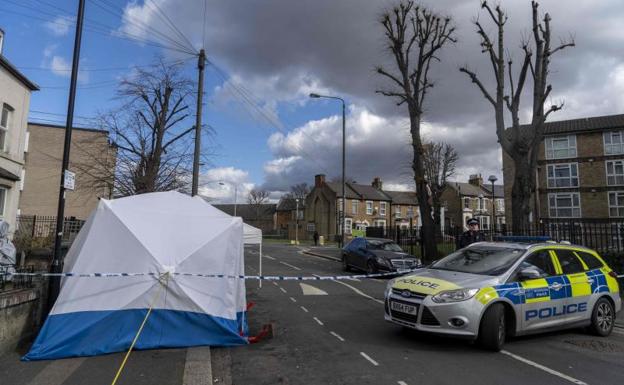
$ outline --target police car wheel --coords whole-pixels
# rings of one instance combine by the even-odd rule
[[[614,325],[615,313],[612,304],[608,300],[604,298],[600,298],[596,303],[592,312],[591,324],[590,329],[593,334],[601,336],[606,336],[610,335]]]
[[[343,254],[341,259],[342,263],[342,266],[343,270],[347,272],[351,270],[349,265],[347,261],[346,255],[344,254]]]
[[[500,304],[494,304],[488,308],[482,318],[480,326],[478,339],[481,346],[487,350],[496,351],[500,351],[505,341],[506,329],[504,305]]]

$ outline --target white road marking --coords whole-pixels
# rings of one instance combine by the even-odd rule
[[[338,263],[342,263],[339,261],[334,259],[330,259],[311,254],[308,254],[303,251],[299,251],[298,253],[307,257],[317,258],[326,262],[328,261],[332,262],[331,261]]]
[[[401,385],[408,385],[406,382],[402,381],[398,381],[398,384]]]
[[[374,301],[381,304],[383,304],[385,303],[381,300],[375,298],[364,293],[360,290],[350,285],[340,281],[337,280],[333,282],[335,282],[348,287],[358,294],[366,298]]]
[[[322,321],[320,321],[317,317],[313,317],[313,318],[318,324],[322,326],[324,325]]]
[[[287,293],[287,292],[284,288],[280,287],[280,289],[283,293]]]
[[[276,283],[278,282],[272,281],[272,285],[273,284],[276,286],[280,286]]]
[[[186,357],[183,378],[183,385],[194,385],[212,383],[212,373],[210,347],[204,347],[187,348]]]
[[[304,312],[308,313],[309,312],[308,309],[303,306],[300,306],[300,307]]]
[[[346,280],[352,281],[361,282],[361,280],[356,278],[346,278]]]
[[[379,363],[374,360],[369,356],[365,353],[364,352],[360,352],[360,355],[363,357],[375,366],[379,366]]]
[[[300,286],[304,295],[328,295],[328,293],[311,285],[302,283],[300,283]]]
[[[551,374],[573,383],[579,385],[586,385],[588,384],[575,378],[571,377],[542,365],[535,362],[514,354],[505,350],[501,350],[501,353],[522,362]]]
[[[69,378],[71,374],[75,372],[86,359],[87,358],[71,358],[67,359],[51,361],[33,380],[28,383],[28,385],[58,385],[63,383]]]
[[[345,339],[336,333],[332,331],[330,331],[330,334],[337,338],[338,339],[342,342],[346,341],[345,340]]]
[[[279,261],[279,263],[287,266],[299,271],[303,269],[300,268],[285,262],[281,261]]]
[[[263,255],[263,258],[266,258],[271,260],[275,260],[277,259],[268,255]]]
[[[290,300],[295,303],[297,302],[295,298],[291,297],[290,296]]]

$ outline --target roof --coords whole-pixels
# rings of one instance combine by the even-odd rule
[[[362,199],[362,198],[353,188],[353,184],[347,183],[345,187],[345,194],[346,198],[351,199]],[[325,182],[326,185],[333,191],[338,195],[340,196],[342,192],[342,184],[339,182]]]
[[[213,204],[214,207],[230,215],[234,215],[234,208],[236,205],[236,215],[248,221],[263,220],[272,220],[277,206],[276,204],[262,204],[258,205],[250,204]]]
[[[50,128],[65,129],[66,127],[65,125],[49,124],[45,123],[33,122],[28,122],[28,126],[37,126],[41,127]],[[77,130],[91,132],[106,134],[110,134],[108,130],[104,130],[92,128],[77,127],[75,126],[71,128],[73,129],[71,130]]]
[[[391,197],[385,193],[387,193],[386,191],[382,191],[372,186],[353,183],[346,183],[346,189],[345,194],[346,198],[351,199],[360,199],[373,200],[390,201]],[[333,191],[338,195],[340,195],[342,191],[342,186],[340,182],[326,182],[325,184]]]
[[[0,168],[0,178],[2,178],[14,181],[19,181],[20,179],[20,177],[16,175],[1,167]]]
[[[494,188],[494,196],[497,198],[504,198],[504,186],[502,185],[496,185],[495,183]],[[491,189],[492,191],[491,185],[486,184],[482,184],[482,188],[488,192],[489,196],[493,195]]]
[[[624,129],[624,114],[619,114],[615,115],[611,115],[558,121],[547,122],[544,126],[544,135],[551,135],[576,132],[580,132],[598,130]],[[521,125],[520,128],[525,128],[530,125]]]
[[[474,196],[476,197],[480,195],[486,195],[489,190],[485,190],[482,188],[469,183],[457,182],[448,182],[449,187],[461,192],[461,195],[468,196]]]
[[[296,198],[288,197],[285,197],[281,198],[277,205],[276,210],[277,211],[289,211],[296,210],[297,206]],[[305,200],[300,200],[299,204],[299,208],[302,209],[305,207]]]
[[[4,56],[0,54],[0,66],[4,68],[12,75],[16,78],[32,91],[37,91],[40,89],[39,86],[32,82],[7,60]]]
[[[407,191],[384,191],[386,195],[390,196],[392,200],[392,204],[407,205],[418,205],[417,195],[415,192]]]

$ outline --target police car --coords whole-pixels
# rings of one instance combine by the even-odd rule
[[[573,327],[588,327],[595,335],[606,336],[612,332],[616,314],[621,308],[617,275],[595,251],[581,246],[558,243],[523,244],[519,243],[479,242],[457,251],[419,271],[390,280],[385,292],[385,320],[422,331],[476,339],[486,349],[499,351],[508,335],[520,335]]]

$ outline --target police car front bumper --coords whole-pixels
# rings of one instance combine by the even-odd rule
[[[431,295],[423,298],[406,298],[391,292],[386,295],[385,301],[385,320],[397,324],[413,329],[425,332],[463,337],[473,339],[478,336],[479,322],[483,305],[474,298],[464,301],[449,303],[436,303],[431,300]]]

